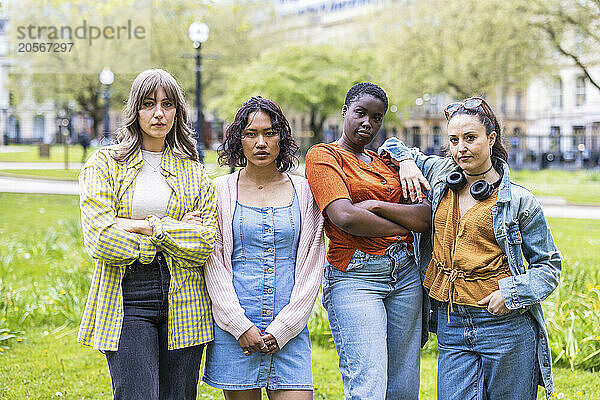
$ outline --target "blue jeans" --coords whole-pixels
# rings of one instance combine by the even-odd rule
[[[328,313],[331,330],[339,357],[339,367],[342,375],[344,392],[347,400],[418,399],[420,382],[420,353],[423,293],[418,269],[411,254],[407,251],[405,244],[394,244],[386,249],[385,255],[372,255],[356,250],[345,273],[326,262],[323,284],[323,304]]]
[[[442,400],[497,400],[536,400],[539,377],[539,370],[536,353],[538,333],[537,325],[529,312],[520,313],[516,310],[501,316],[492,315],[484,308],[458,305],[454,305],[448,322],[448,303],[440,303],[438,311],[438,320],[437,333],[439,354],[438,363],[438,378],[437,399]]]
[[[202,355],[203,345],[174,350],[167,350],[168,324],[168,295],[170,276],[164,257],[160,252],[150,264],[141,264],[137,262],[128,268],[122,282],[124,311],[124,317],[118,351],[107,351],[106,354],[112,382],[114,399],[141,400],[189,400],[196,399],[196,392]]]

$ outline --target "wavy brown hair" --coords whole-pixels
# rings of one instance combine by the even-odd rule
[[[270,99],[263,98],[259,96],[254,96],[242,104],[235,117],[234,121],[230,124],[225,133],[225,139],[222,147],[219,151],[219,164],[234,167],[245,167],[247,160],[243,153],[243,149],[241,141],[243,132],[248,124],[248,118],[250,114],[258,111],[263,112],[269,116],[271,120],[273,130],[279,134],[280,138],[279,144],[280,150],[279,154],[276,160],[277,169],[281,172],[286,172],[295,168],[297,161],[297,157],[298,145],[293,137],[289,123],[278,105]]]
[[[114,158],[118,161],[125,161],[142,148],[142,131],[137,118],[144,99],[153,95],[159,88],[163,89],[167,97],[173,101],[176,109],[175,120],[172,128],[166,136],[166,142],[173,152],[180,157],[198,161],[198,156],[194,134],[189,125],[189,116],[186,102],[182,90],[173,76],[162,69],[149,69],[141,73],[134,79],[127,102],[123,111],[123,125],[116,131],[117,144],[111,148],[115,150]]]

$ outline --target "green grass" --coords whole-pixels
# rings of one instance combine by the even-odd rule
[[[39,145],[9,145],[8,149],[12,151],[0,152],[0,162],[64,162],[65,158],[65,146],[58,144],[50,146],[50,158],[43,158],[39,157]],[[79,145],[68,145],[69,163],[77,163],[81,162],[83,153],[83,148]],[[216,151],[210,150],[205,150],[205,163],[217,164],[217,155]],[[87,157],[95,150],[95,148],[88,148]]]
[[[568,203],[577,204],[600,204],[600,171],[594,170],[583,170],[573,171],[549,169],[538,171],[532,171],[524,170],[511,172],[511,177],[513,181],[526,187],[537,196],[564,198]],[[8,149],[18,149],[18,152],[0,152],[0,161],[39,162],[64,162],[64,145],[52,145],[50,149],[50,158],[39,158],[39,145],[10,145]],[[25,170],[0,171],[0,175],[6,173],[51,179],[65,179],[69,180],[76,179],[77,172],[72,171],[56,170],[46,172]],[[76,163],[81,162],[82,154],[82,148],[78,145],[71,145],[68,150],[70,163]],[[216,165],[218,156],[216,152],[211,150],[205,150],[205,163]],[[210,173],[212,177],[227,173],[228,168],[218,168]],[[88,156],[92,153],[94,149],[89,149]]]
[[[577,204],[595,205],[600,205],[600,171],[596,170],[583,170],[573,171],[559,170],[551,169],[553,170],[530,171],[524,170],[511,172],[511,180],[524,186],[530,190],[537,196],[560,197],[564,198],[568,203]]]
[[[0,399],[49,399],[53,398],[76,399],[112,399],[109,371],[103,354],[76,343],[76,331],[72,329],[49,330],[44,328],[35,328],[29,332],[24,340],[15,344],[12,349],[0,354]],[[314,399],[343,399],[340,374],[337,368],[337,355],[334,349],[320,346],[313,346],[313,371],[315,390]],[[582,371],[573,372],[564,368],[555,368],[554,372],[556,392],[565,394],[565,399],[597,399],[600,374]],[[436,360],[434,355],[424,355],[422,359],[421,370],[421,399],[435,399]],[[222,392],[200,382],[198,390],[198,399],[222,399]],[[543,391],[540,387],[538,399],[544,399]],[[577,392],[581,392],[583,396],[577,396]]]
[[[78,399],[111,399],[110,379],[104,355],[76,343],[76,330],[84,305],[93,266],[82,245],[77,196],[0,194],[0,399],[48,399],[55,398]],[[558,360],[554,369],[556,393],[563,393],[565,399],[600,399],[600,375],[596,366],[600,355],[593,355],[600,347],[600,296],[596,286],[600,284],[600,245],[600,224],[596,221],[551,218],[549,222],[557,244],[565,259],[560,288],[544,302],[553,349],[553,357]],[[316,399],[343,399],[341,378],[337,368],[337,355],[328,336],[326,314],[318,302],[311,324],[313,335],[313,371]],[[422,357],[421,399],[435,399],[436,357],[434,345],[430,345]],[[201,383],[198,398],[223,398],[219,391]],[[537,398],[544,398],[541,389]]]
[[[0,176],[20,178],[42,179],[55,180],[78,181],[79,169],[71,169],[67,170],[63,169],[39,169],[35,170],[29,169],[22,170],[10,169],[0,170]],[[210,178],[213,179],[218,176],[224,175],[229,173],[229,168],[223,167],[219,167],[215,165],[207,165],[206,167]]]
[[[41,158],[39,155],[39,145],[9,145],[8,149],[12,151],[0,152],[0,161],[5,162],[65,162],[65,145],[50,145],[50,158]],[[83,150],[80,145],[70,145],[68,148],[69,163],[78,163],[82,161]],[[93,148],[88,148],[87,157],[93,152]]]
[[[72,169],[74,163],[80,163],[82,155],[82,147],[78,146],[69,146],[70,169],[8,169],[0,170],[0,176],[6,176],[22,178],[28,178],[58,180],[76,181],[78,177],[79,169]],[[0,162],[64,162],[64,146],[60,145],[51,145],[50,158],[40,158],[38,146],[32,145],[10,145],[9,149],[18,149],[18,152],[0,152]],[[212,178],[229,173],[229,167],[217,167],[217,152],[210,150],[205,150],[205,162],[210,177]],[[87,155],[88,157],[96,149],[90,149]]]

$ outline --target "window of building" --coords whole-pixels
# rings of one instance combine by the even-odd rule
[[[591,137],[591,149],[589,150],[595,151],[599,151],[600,149],[600,122],[595,122],[592,124]]]
[[[421,145],[421,140],[420,127],[418,126],[413,126],[411,130],[412,132],[412,146],[421,148],[420,147]]]
[[[550,146],[550,150],[554,152],[555,151],[561,152],[560,151],[560,141],[561,131],[560,126],[551,126],[550,129],[550,139],[551,137]]]
[[[515,110],[516,114],[521,114],[522,110],[522,93],[519,91],[517,91],[515,98]]]
[[[585,127],[583,126],[573,126],[572,130],[573,134],[573,141],[572,143],[574,147],[585,142]]]
[[[580,76],[576,78],[575,98],[575,102],[576,106],[581,106],[585,104],[586,98],[586,84],[585,77],[581,76]]]
[[[551,104],[553,108],[563,108],[563,99],[562,94],[563,88],[561,77],[557,77],[553,79],[551,87]]]
[[[510,136],[510,141],[511,147],[516,148],[520,147],[521,142],[522,130],[518,127],[514,127],[513,130],[511,138]]]
[[[44,116],[37,115],[34,119],[33,133],[33,137],[37,139],[43,139],[45,134],[45,121]]]
[[[8,123],[8,127],[7,134],[8,138],[12,139],[16,142],[18,142],[20,138],[20,123],[19,119],[15,116],[11,115],[9,118]]]
[[[441,137],[441,128],[437,125],[433,127],[433,144],[436,149],[438,149],[441,145],[442,138]]]

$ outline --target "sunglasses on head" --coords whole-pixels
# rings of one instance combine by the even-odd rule
[[[491,110],[487,104],[482,98],[478,97],[473,97],[465,100],[461,102],[451,103],[446,106],[444,110],[445,119],[449,120],[453,115],[456,112],[461,108],[475,110],[481,108],[493,126],[493,121],[492,114]]]

